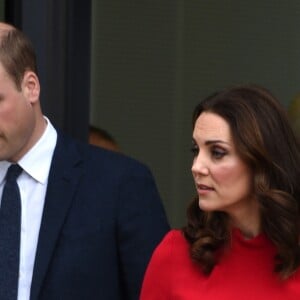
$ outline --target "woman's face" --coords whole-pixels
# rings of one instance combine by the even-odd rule
[[[202,210],[207,211],[222,211],[227,213],[232,217],[240,220],[246,216],[257,214],[258,210],[257,203],[253,197],[253,190],[252,185],[253,179],[253,175],[250,169],[241,159],[238,154],[232,138],[231,131],[229,125],[223,118],[216,114],[209,112],[202,112],[196,121],[193,133],[193,147],[194,157],[192,167],[192,172],[194,179],[196,188],[199,198],[199,205]]]

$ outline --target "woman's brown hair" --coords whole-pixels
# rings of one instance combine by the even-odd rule
[[[208,97],[196,106],[193,116],[193,127],[200,114],[204,111],[214,113],[222,117],[229,124],[232,136],[239,155],[242,159],[253,171],[253,178],[254,194],[260,205],[263,231],[276,247],[278,253],[274,259],[274,269],[283,279],[287,278],[299,267],[300,261],[299,232],[300,212],[300,147],[289,123],[286,111],[269,91],[256,85],[242,85],[229,88]],[[187,211],[188,221],[183,230],[184,234],[190,245],[191,257],[201,265],[204,273],[209,274],[217,262],[218,256],[230,241],[231,231],[227,214],[220,212],[205,212],[199,209],[198,197],[192,201]]]

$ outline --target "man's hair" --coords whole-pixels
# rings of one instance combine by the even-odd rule
[[[12,26],[11,29],[1,29],[0,42],[0,61],[8,74],[14,82],[18,90],[21,90],[21,85],[25,72],[29,70],[37,73],[36,55],[33,46],[31,42],[25,34]]]

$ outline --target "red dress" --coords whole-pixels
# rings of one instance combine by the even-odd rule
[[[234,300],[300,300],[300,269],[287,280],[283,281],[273,272],[274,266],[274,262],[275,248],[269,240],[262,234],[252,239],[248,240],[244,239],[239,230],[234,229],[230,251],[222,256],[221,260],[215,267],[209,276],[205,276],[201,271],[200,267],[190,259],[189,252],[189,245],[180,230],[173,230],[168,233],[154,252],[146,272],[142,288],[140,300]]]

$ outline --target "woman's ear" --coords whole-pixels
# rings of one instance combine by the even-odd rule
[[[40,85],[38,77],[33,71],[26,71],[23,77],[22,83],[21,85],[22,91],[24,95],[30,102],[30,103],[34,103],[38,101],[39,101],[40,91]]]

